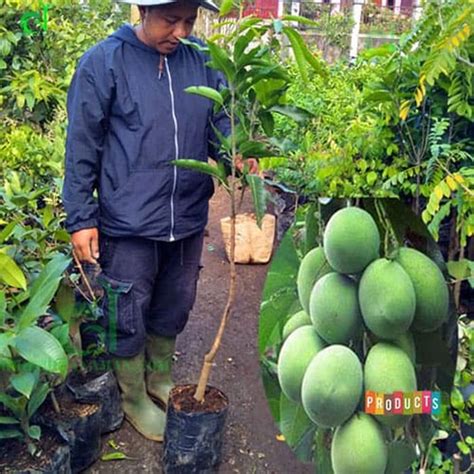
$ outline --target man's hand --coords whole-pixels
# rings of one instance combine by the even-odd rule
[[[258,174],[259,170],[258,161],[254,158],[249,158],[244,160],[241,155],[237,155],[236,160],[236,168],[239,172],[243,172],[245,166],[248,166],[247,167],[249,174]]]
[[[99,258],[99,234],[97,228],[87,228],[72,233],[71,240],[73,246],[73,250],[80,261],[96,264],[98,263],[96,259]]]

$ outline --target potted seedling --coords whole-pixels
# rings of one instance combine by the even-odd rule
[[[240,17],[224,22],[232,28],[230,33],[211,38],[204,47],[183,39],[188,44],[206,53],[210,57],[209,66],[223,73],[227,85],[219,90],[201,86],[191,87],[185,91],[211,99],[214,103],[214,113],[226,116],[230,122],[231,132],[227,138],[214,129],[222,157],[216,166],[183,158],[175,161],[175,165],[213,176],[228,193],[230,200],[230,267],[228,296],[215,339],[210,350],[205,357],[198,384],[178,386],[171,393],[168,408],[164,447],[164,466],[166,472],[198,472],[212,467],[220,462],[224,423],[229,401],[221,391],[208,385],[208,378],[232,309],[236,291],[236,272],[234,260],[235,240],[236,200],[239,188],[250,187],[257,220],[260,224],[266,207],[266,194],[263,181],[259,176],[249,174],[245,166],[241,172],[237,170],[237,161],[252,158],[275,156],[276,148],[270,138],[273,134],[274,122],[273,114],[278,113],[297,119],[307,119],[308,113],[285,103],[285,92],[292,81],[277,55],[280,51],[279,35],[284,34],[291,44],[301,72],[306,77],[308,65],[319,70],[319,61],[307,50],[301,37],[287,22],[296,21],[296,16],[271,21],[250,17],[243,18],[241,9]],[[219,15],[226,16],[232,9],[235,2],[223,1]]]
[[[5,270],[2,276],[4,286],[0,292],[0,438],[3,442],[0,447],[0,470],[11,472],[70,472],[70,458],[69,447],[60,440],[54,432],[44,430],[33,419],[51,391],[51,381],[53,376],[65,377],[68,365],[68,359],[59,341],[50,333],[37,325],[38,318],[44,315],[58,287],[61,275],[69,261],[61,255],[52,259],[29,287],[22,271],[6,253],[1,256],[4,270],[8,269],[8,277]]]

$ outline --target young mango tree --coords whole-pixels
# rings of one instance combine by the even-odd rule
[[[211,348],[205,357],[194,398],[202,403],[213,362],[220,346],[223,333],[230,315],[236,292],[236,272],[234,259],[237,200],[238,189],[250,188],[257,221],[259,226],[266,210],[267,196],[263,179],[255,174],[250,174],[246,161],[250,158],[272,157],[279,154],[278,142],[272,138],[274,127],[274,112],[298,121],[305,121],[310,115],[307,111],[287,103],[285,93],[291,83],[291,77],[281,63],[281,39],[283,35],[288,39],[302,78],[307,78],[309,67],[320,73],[325,71],[319,58],[308,50],[302,38],[291,24],[297,21],[307,23],[313,22],[297,16],[287,16],[274,20],[264,20],[253,16],[243,17],[243,3],[226,0],[221,3],[220,17],[227,16],[236,7],[240,8],[240,16],[223,21],[219,26],[227,28],[230,32],[226,34],[216,34],[207,41],[205,47],[187,40],[182,41],[208,55],[210,59],[208,65],[222,73],[226,81],[220,90],[202,86],[189,87],[185,91],[211,99],[214,103],[214,114],[229,118],[231,133],[226,138],[213,126],[221,156],[216,166],[195,160],[181,159],[172,162],[177,166],[210,174],[227,191],[230,199],[230,282],[227,300],[216,336]],[[240,171],[237,164],[243,161],[244,165]]]

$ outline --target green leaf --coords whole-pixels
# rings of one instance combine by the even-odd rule
[[[370,186],[374,186],[372,185],[376,182],[378,177],[376,172],[372,171],[371,171],[367,174],[366,178],[367,184]]]
[[[209,50],[212,60],[210,65],[216,69],[218,69],[224,73],[229,83],[232,83],[234,80],[236,72],[236,68],[228,56],[225,50],[214,43],[208,41],[208,46]]]
[[[399,474],[409,468],[416,459],[416,454],[415,447],[407,441],[392,441],[388,447],[388,463],[384,474]]]
[[[186,159],[179,159],[171,161],[171,165],[172,164],[178,167],[187,169],[207,174],[216,178],[223,184],[227,184],[227,178],[221,167],[215,166],[209,164],[198,160]]]
[[[305,218],[305,254],[318,245],[319,227],[319,223],[317,218],[317,214],[318,210],[316,204],[312,204],[307,207]]]
[[[49,333],[39,327],[33,326],[21,330],[19,334],[13,340],[14,346],[21,357],[30,362],[44,369],[49,372],[55,373],[65,377],[68,369],[68,359],[63,348],[57,339]]]
[[[263,111],[263,110],[259,112],[258,117],[261,123],[262,127],[264,131],[267,136],[271,136],[273,134],[274,130],[275,123],[272,115],[271,112],[265,111]]]
[[[212,100],[222,106],[224,102],[222,95],[215,89],[209,87],[203,86],[190,86],[185,89],[185,93],[186,92],[202,96]]]
[[[132,458],[121,452],[111,452],[113,453],[108,453],[101,456],[101,460],[103,461],[107,461],[126,460],[132,460],[135,458]]]
[[[25,372],[27,373],[22,373],[15,375],[10,378],[10,381],[13,387],[17,391],[29,399],[34,388],[37,382],[37,378],[34,373],[30,372]]]
[[[48,394],[51,390],[50,386],[46,383],[41,383],[34,390],[30,399],[27,407],[28,415],[31,418],[41,406],[45,400]]]
[[[283,21],[298,22],[298,23],[310,26],[319,27],[320,25],[318,22],[304,17],[296,15],[285,15],[281,17],[282,22]]]
[[[450,400],[451,404],[454,408],[458,410],[462,410],[464,408],[465,402],[464,404],[464,399],[461,392],[455,387],[452,391],[450,396]]]
[[[327,474],[332,474],[333,472],[330,454],[331,448],[331,442],[332,434],[330,429],[326,429],[318,428],[314,445],[314,453],[313,457],[316,469],[315,472]]]
[[[7,394],[2,392],[0,392],[0,403],[1,403],[9,410],[10,410],[17,419],[21,419],[22,417],[22,412],[20,404],[18,399]]]
[[[21,438],[24,436],[22,432],[18,430],[14,429],[0,429],[0,439],[4,439]]]
[[[465,259],[462,259],[458,261],[450,261],[446,264],[450,275],[457,280],[463,280],[469,278],[471,275],[470,269],[469,260]]]
[[[14,220],[5,226],[0,233],[0,244],[3,244],[8,238],[14,230],[18,224],[19,220]]]
[[[0,425],[3,424],[18,424],[21,422],[15,418],[6,416],[0,416]]]
[[[2,281],[6,284],[12,287],[16,288],[20,288],[26,291],[26,286],[27,284],[25,276],[23,272],[12,258],[4,253],[0,253],[0,281]]]
[[[62,254],[58,254],[53,257],[43,269],[39,275],[34,281],[31,287],[30,294],[31,297],[35,297],[36,293],[41,293],[45,291],[44,289],[49,282],[54,281],[59,281],[62,275],[71,262],[71,258],[70,258]]]
[[[267,348],[276,343],[281,341],[281,330],[285,321],[286,321],[291,307],[298,299],[296,283],[299,261],[290,231],[288,231],[284,237],[272,261],[265,284],[263,294],[259,322],[259,334],[258,338],[259,353],[263,354]],[[277,341],[274,337],[278,337]]]
[[[0,291],[0,326],[2,326],[4,325],[7,314],[6,309],[6,297],[4,292],[2,291]]]
[[[232,10],[233,6],[233,0],[222,0],[219,11],[219,16],[226,16]]]
[[[208,53],[208,51],[209,51],[207,46],[203,46],[195,42],[185,38],[180,38],[180,42],[184,44],[192,47],[195,49],[204,53]]]
[[[238,144],[238,153],[242,155],[242,157],[247,158],[254,157],[252,158],[267,157],[272,154],[267,148],[264,143],[254,141],[247,140]]]
[[[288,444],[292,449],[297,445],[309,430],[315,431],[315,426],[314,424],[307,415],[301,403],[296,403],[290,400],[282,393],[280,400],[280,429]]]
[[[253,204],[256,216],[257,224],[260,227],[267,208],[267,204],[268,192],[266,191],[263,179],[257,175],[249,174],[246,176],[246,180],[250,187],[252,195],[253,200]]]
[[[309,120],[313,115],[308,111],[300,107],[293,106],[287,105],[274,105],[270,110],[290,118],[298,122],[303,122]]]
[[[295,58],[296,63],[302,79],[306,83],[308,80],[307,65],[305,55],[303,51],[304,47],[303,41],[299,34],[292,28],[288,27],[283,27],[283,32],[287,37],[289,41],[293,51]]]
[[[74,292],[74,289],[63,281],[61,283],[57,292],[55,295],[55,300],[54,307],[55,311],[61,318],[64,322],[68,322],[74,317],[76,308],[76,304]]]
[[[20,316],[19,325],[19,329],[23,329],[34,323],[38,317],[46,313],[47,309],[57,290],[61,280],[63,273],[69,264],[71,259],[63,255],[58,255],[49,262],[32,285],[30,292],[30,301]]]
[[[41,430],[40,426],[36,425],[33,425],[28,428],[28,434],[30,438],[37,440],[39,440],[41,436]]]

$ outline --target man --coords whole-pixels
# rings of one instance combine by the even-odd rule
[[[216,11],[217,7],[209,0],[162,0],[140,1],[117,0],[139,5],[141,24],[135,28],[126,24],[109,37],[92,48],[81,58],[68,93],[68,111],[69,121],[66,148],[66,169],[63,200],[67,215],[66,225],[76,254],[81,261],[101,264],[101,281],[105,289],[103,307],[107,328],[107,343],[122,394],[122,405],[127,418],[140,433],[149,439],[162,441],[166,415],[153,403],[150,396],[165,406],[171,386],[171,363],[176,337],[184,328],[195,299],[204,229],[207,221],[208,201],[214,191],[212,179],[207,175],[175,167],[169,162],[183,157],[207,161],[208,157],[219,158],[211,123],[225,135],[230,133],[229,119],[223,114],[214,116],[211,100],[184,92],[188,86],[202,85],[219,89],[223,80],[217,72],[207,67],[204,55],[179,40],[190,36],[199,6]],[[255,170],[257,163],[250,161],[250,169]],[[98,191],[98,201],[94,196],[94,190]]]

